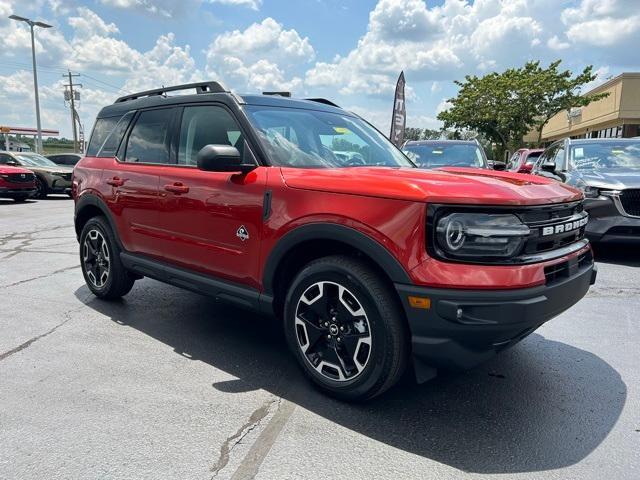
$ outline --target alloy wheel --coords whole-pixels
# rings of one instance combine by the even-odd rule
[[[331,380],[341,382],[353,380],[365,369],[371,357],[372,334],[368,318],[360,300],[347,288],[335,282],[321,281],[311,285],[303,292],[297,304],[295,316],[296,337],[298,346],[311,367],[323,376]]]
[[[110,256],[106,241],[102,233],[96,229],[92,229],[86,234],[83,246],[83,267],[89,280],[95,288],[103,288],[109,278],[110,268]]]

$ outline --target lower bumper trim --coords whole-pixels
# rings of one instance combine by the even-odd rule
[[[550,284],[525,289],[492,291],[480,290],[453,290],[396,284],[396,288],[402,301],[411,332],[413,356],[421,362],[414,362],[416,368],[425,366],[438,369],[468,369],[490,358],[501,350],[516,343],[534,331],[542,324],[569,308],[582,298],[595,281],[597,273],[595,265],[591,263],[567,278],[556,280]],[[411,308],[407,298],[411,295],[431,298],[431,308],[427,310]]]

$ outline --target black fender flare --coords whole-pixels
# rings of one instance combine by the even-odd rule
[[[263,276],[263,290],[268,295],[274,295],[274,280],[277,269],[281,262],[290,251],[298,245],[304,242],[314,240],[329,240],[342,242],[360,251],[371,259],[382,270],[389,276],[392,282],[408,284],[413,283],[407,272],[398,260],[379,242],[367,235],[353,228],[338,224],[330,223],[311,223],[294,228],[283,236],[271,251],[265,265]]]
[[[79,239],[81,233],[78,229],[77,218],[86,207],[95,207],[99,209],[107,220],[112,231],[112,233],[121,251],[124,251],[121,241],[110,211],[105,202],[97,195],[86,193],[77,199],[74,214],[74,225],[78,239]]]

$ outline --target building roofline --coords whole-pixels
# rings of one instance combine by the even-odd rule
[[[587,96],[591,94],[599,93],[600,91],[605,90],[615,84],[625,79],[629,78],[640,79],[640,72],[623,72],[586,92],[581,96]]]

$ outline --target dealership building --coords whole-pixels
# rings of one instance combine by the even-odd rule
[[[608,96],[585,107],[574,108],[569,111],[564,111],[552,117],[542,130],[542,142],[547,144],[556,140],[568,137],[575,138],[628,138],[640,136],[640,72],[623,73],[588,91],[585,95],[608,92]],[[528,133],[524,140],[528,142],[537,142],[538,131]]]

